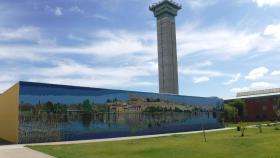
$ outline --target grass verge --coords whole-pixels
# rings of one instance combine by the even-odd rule
[[[246,158],[250,157],[259,158],[280,158],[280,150],[279,146],[280,142],[280,131],[275,129],[274,127],[263,128],[263,133],[259,133],[258,128],[252,128],[246,129],[245,137],[240,137],[240,132],[234,130],[206,133],[207,142],[204,142],[203,134],[176,135],[165,137],[151,138],[136,140],[132,140],[109,142],[105,142],[82,144],[47,146],[29,146],[29,148],[46,153],[59,158],[134,158],[184,158],[188,157],[193,158],[226,158],[224,157],[233,158]]]

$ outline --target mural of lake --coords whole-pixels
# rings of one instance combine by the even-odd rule
[[[223,101],[215,97],[196,97],[165,94],[150,93],[129,91],[79,87],[56,85],[25,82],[20,82],[20,112],[19,139],[20,143],[31,143],[76,140],[108,138],[130,136],[144,135],[191,131],[205,129],[223,128],[223,123],[221,117],[221,113],[223,106]]]

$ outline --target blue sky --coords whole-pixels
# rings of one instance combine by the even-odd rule
[[[156,22],[152,13],[148,10],[148,6],[155,1],[149,0],[36,0],[0,0],[0,92],[4,91],[19,80],[60,84],[143,91],[158,92],[157,50],[156,35]],[[222,97],[235,96],[235,92],[280,87],[280,63],[280,0],[177,0],[183,7],[176,18],[177,26],[177,40],[180,94],[200,96],[217,96]]]

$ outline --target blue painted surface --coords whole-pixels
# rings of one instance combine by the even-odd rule
[[[20,143],[29,143],[55,141],[93,139],[143,135],[179,132],[201,130],[202,128],[209,129],[219,128],[223,127],[221,120],[220,114],[223,104],[221,99],[213,97],[208,97],[210,98],[186,96],[129,91],[79,87],[25,82],[20,82]],[[147,112],[146,107],[160,107],[166,111],[160,111]],[[89,113],[83,109],[85,105],[90,105],[91,112]],[[113,108],[115,105],[124,110],[120,112]],[[62,112],[56,109],[61,107],[65,108]],[[134,106],[140,107],[135,111]]]

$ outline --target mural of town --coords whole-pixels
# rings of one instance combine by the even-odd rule
[[[26,82],[20,82],[20,124],[19,129],[20,143],[29,143],[72,140],[93,139],[141,135],[188,131],[195,130],[218,128],[224,127],[221,118],[221,112],[223,105],[222,100],[217,98],[211,98],[193,97],[174,95],[115,90],[77,87],[42,84]]]

